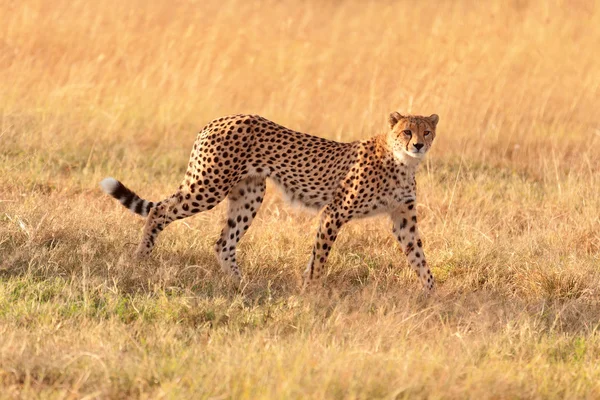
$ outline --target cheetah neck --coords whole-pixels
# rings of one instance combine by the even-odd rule
[[[420,164],[421,160],[420,158],[416,158],[409,155],[404,151],[400,150],[390,150],[393,157],[395,163],[403,167],[406,171],[414,174]]]
[[[400,163],[404,165],[409,169],[416,170],[419,165],[421,161],[421,159],[409,156],[403,151],[393,151],[393,156],[396,162],[396,163]]]
[[[400,180],[412,180],[414,177],[421,160],[410,156],[403,151],[395,151],[389,146],[386,135],[382,135],[372,139],[376,144],[376,148],[378,148],[378,154],[382,159],[392,163],[395,165],[394,170],[401,176]]]

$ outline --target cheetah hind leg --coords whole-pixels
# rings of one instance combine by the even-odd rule
[[[154,247],[157,236],[173,221],[182,219],[191,216],[200,212],[214,208],[225,196],[217,192],[214,192],[210,202],[205,198],[199,199],[199,195],[194,195],[190,193],[188,188],[181,187],[180,190],[168,198],[160,202],[150,210],[145,225],[142,240],[135,253],[137,258],[143,258],[149,255]],[[205,188],[199,187],[200,188],[203,192]]]
[[[266,183],[264,178],[255,177],[251,177],[243,180],[233,187],[228,196],[227,222],[221,233],[220,237],[215,245],[215,252],[218,260],[224,272],[230,274],[236,283],[240,283],[242,278],[242,274],[236,259],[236,251],[238,242],[240,241],[251,224],[262,203],[266,189]]]

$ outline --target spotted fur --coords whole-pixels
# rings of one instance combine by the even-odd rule
[[[185,178],[175,193],[166,199],[156,203],[142,199],[115,179],[107,178],[101,182],[102,188],[132,211],[147,218],[142,240],[137,250],[139,256],[147,256],[154,247],[157,235],[170,223],[213,208],[228,197],[227,221],[215,246],[215,251],[222,268],[239,281],[242,276],[236,257],[237,245],[252,222],[264,198],[267,177],[279,186],[289,199],[312,209],[321,210],[320,224],[310,260],[305,272],[305,279],[307,283],[322,276],[327,258],[341,227],[350,220],[386,212],[392,219],[393,231],[409,261],[411,267],[418,275],[424,287],[429,291],[433,288],[434,280],[425,258],[417,224],[415,172],[421,159],[429,149],[434,139],[438,116],[403,116],[394,111],[389,118],[389,129],[386,133],[361,141],[342,143],[293,131],[257,115],[238,115],[223,117],[212,121],[200,132],[194,144]]]

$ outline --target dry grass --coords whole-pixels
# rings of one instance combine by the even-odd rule
[[[81,398],[375,398],[600,398],[600,124],[598,120],[600,85],[600,8],[595,2],[565,1],[408,2],[374,1],[143,1],[1,1],[0,7],[0,397]],[[426,250],[439,284],[435,298],[424,298],[383,218],[349,224],[342,233],[331,256],[323,291],[300,295],[298,283],[309,254],[317,219],[290,208],[272,191],[242,245],[241,257],[249,283],[240,293],[223,279],[211,252],[222,223],[223,207],[171,226],[161,237],[152,259],[141,264],[130,259],[143,223],[99,191],[97,184],[106,175],[115,175],[147,198],[159,199],[173,192],[183,175],[195,133],[212,118],[237,112],[258,113],[294,129],[340,140],[361,139],[383,130],[388,111],[440,114],[439,136],[419,175],[419,211]]]

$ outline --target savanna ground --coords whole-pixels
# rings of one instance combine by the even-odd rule
[[[22,0],[0,2],[0,397],[79,398],[215,398],[600,398],[600,107],[600,5],[581,1],[392,2],[388,1],[151,1]],[[390,223],[383,217],[347,224],[333,250],[323,290],[301,294],[301,274],[309,257],[318,218],[287,206],[273,188],[242,244],[240,257],[248,279],[241,292],[223,277],[211,250],[223,223],[224,206],[170,226],[161,236],[151,259],[139,263],[131,257],[144,223],[98,189],[100,179],[114,175],[146,198],[158,200],[172,193],[182,179],[195,135],[211,118],[234,113],[257,113],[293,129],[347,142],[382,132],[391,110],[441,116],[436,142],[419,172],[419,212],[426,253],[439,284],[436,295],[426,298],[390,233]]]

